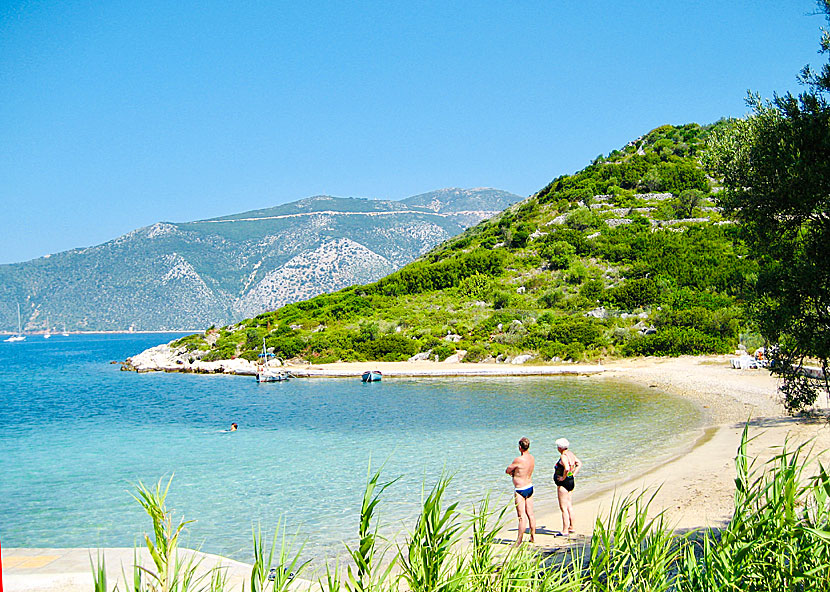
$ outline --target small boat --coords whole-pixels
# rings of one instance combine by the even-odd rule
[[[43,336],[45,340],[50,338],[52,334],[51,334],[49,318],[47,315],[47,318],[46,331]]]
[[[68,337],[69,335],[69,334],[66,328],[65,324],[64,324],[62,333],[60,334],[64,337]]]
[[[264,359],[264,360],[262,365],[257,367],[256,379],[258,383],[287,381],[291,377],[290,373],[268,366],[268,359],[269,355],[265,345],[265,340],[263,337],[263,353],[258,356]]]
[[[362,374],[362,382],[376,382],[381,381],[382,377],[382,373],[376,370],[374,371],[367,371]]]
[[[258,368],[256,377],[258,383],[271,382],[280,382],[289,380],[291,377],[289,373],[271,368]]]
[[[17,334],[11,336],[4,340],[6,342],[16,342],[23,341],[27,338],[22,334],[21,325],[20,308],[18,302],[17,306],[18,320],[18,330]]]

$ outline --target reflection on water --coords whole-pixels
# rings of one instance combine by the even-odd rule
[[[253,378],[195,375],[126,373],[110,363],[172,337],[155,335],[61,336],[45,341],[0,345],[0,491],[5,508],[0,534],[6,546],[131,546],[150,524],[129,493],[137,481],[150,484],[175,474],[168,501],[178,514],[198,521],[190,527],[188,545],[250,561],[252,523],[270,531],[281,516],[307,540],[306,556],[342,554],[342,539],[353,539],[369,463],[397,482],[387,490],[379,509],[388,534],[412,523],[424,484],[429,488],[443,471],[454,475],[450,495],[469,504],[492,492],[505,502],[511,485],[503,469],[516,454],[516,440],[526,435],[537,458],[538,505],[556,506],[552,480],[556,437],[567,436],[585,465],[579,485],[586,488],[623,471],[627,465],[688,440],[699,418],[696,410],[686,402],[623,383],[574,378],[388,379],[380,383],[363,383],[358,379],[303,379],[258,385]],[[232,421],[240,425],[238,432],[225,432]]]

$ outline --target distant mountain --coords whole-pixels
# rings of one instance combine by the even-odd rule
[[[438,244],[520,200],[520,196],[494,189],[444,189],[397,201],[317,196],[278,206],[210,219],[183,223],[155,223],[98,246],[72,250],[21,263],[0,265],[0,330],[16,330],[16,303],[20,302],[25,331],[45,330],[48,318],[53,326],[75,330],[158,330],[203,327],[227,323],[346,286],[374,281],[410,262]]]

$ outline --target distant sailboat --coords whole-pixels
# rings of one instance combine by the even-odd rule
[[[50,324],[49,317],[47,314],[47,318],[46,331],[43,335],[44,339],[48,339],[51,337]]]
[[[21,325],[20,308],[18,302],[17,306],[18,320],[18,330],[17,334],[11,336],[4,340],[6,342],[13,342],[24,341],[25,337],[22,333]]]
[[[67,332],[65,324],[63,326],[63,330],[61,334],[62,336],[67,337],[69,336],[69,333]]]

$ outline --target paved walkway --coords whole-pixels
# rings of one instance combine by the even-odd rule
[[[92,563],[96,565],[99,550],[82,548],[4,548],[2,550],[2,583],[4,592],[88,592],[93,589]],[[181,549],[181,557],[187,558],[195,554],[196,558],[201,560],[199,571],[203,573],[209,569],[218,565],[224,567],[228,577],[227,591],[241,591],[244,581],[249,589],[251,565],[218,556]],[[124,585],[124,573],[131,579],[134,554],[133,548],[108,548],[100,551],[105,561],[107,577],[107,589],[112,590],[117,582],[121,591],[129,589]],[[153,564],[147,549],[139,549],[138,556],[140,564],[150,568]]]

